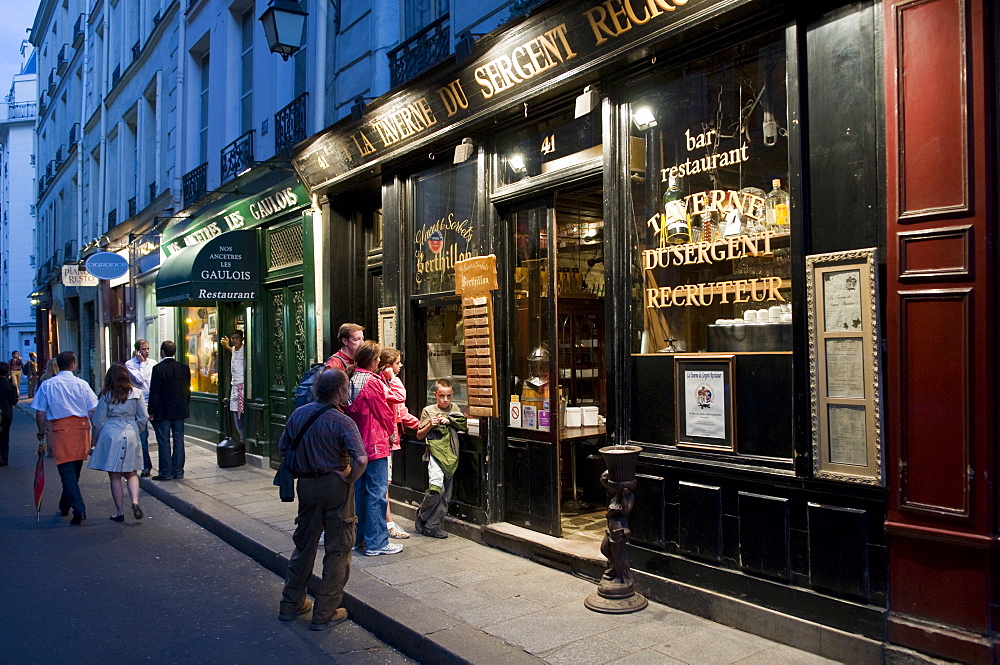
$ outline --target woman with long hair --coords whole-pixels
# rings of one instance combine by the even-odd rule
[[[403,548],[399,545],[390,543],[386,521],[388,480],[388,460],[391,444],[396,435],[396,416],[387,401],[387,388],[385,382],[376,375],[381,347],[374,341],[366,340],[356,349],[354,357],[356,364],[349,381],[349,402],[344,410],[357,425],[369,461],[366,470],[355,482],[355,504],[358,524],[355,548],[365,547],[365,554],[369,556],[397,554]]]
[[[122,477],[125,477],[132,504],[133,515],[137,521],[144,517],[138,502],[139,482],[138,470],[144,468],[139,431],[147,426],[148,414],[141,390],[132,386],[129,371],[123,363],[115,362],[109,369],[92,419],[96,443],[87,468],[108,471],[116,513],[109,518],[117,522],[124,522]]]

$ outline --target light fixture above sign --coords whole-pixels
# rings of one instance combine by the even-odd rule
[[[462,139],[461,143],[455,148],[455,152],[453,162],[455,164],[463,163],[471,157],[475,150],[475,146],[471,138],[466,137]]]
[[[597,86],[589,85],[584,87],[583,93],[576,97],[575,104],[575,113],[574,118],[579,118],[584,116],[591,112],[598,104],[600,99],[599,92],[596,87]]]
[[[305,28],[305,19],[308,14],[296,0],[271,0],[266,10],[259,18],[263,26],[270,51],[279,54],[286,60],[300,50],[304,42]]]
[[[641,131],[657,126],[657,122],[655,116],[651,107],[647,105],[643,105],[634,109],[632,113],[632,119],[638,129]]]

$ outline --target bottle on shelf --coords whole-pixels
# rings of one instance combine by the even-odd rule
[[[683,193],[680,187],[678,178],[671,176],[668,180],[668,187],[663,196],[663,206],[665,217],[666,244],[683,244],[691,242],[691,236],[683,198]]]
[[[788,192],[782,189],[780,179],[773,179],[772,182],[773,189],[768,193],[765,199],[765,216],[767,228],[778,233],[787,233],[789,230],[789,196]]]

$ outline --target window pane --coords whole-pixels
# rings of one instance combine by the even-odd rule
[[[186,332],[186,340],[178,340],[179,351],[177,360],[188,363],[191,373],[191,390],[197,392],[218,394],[217,335],[216,329],[218,313],[216,307],[189,307],[184,309],[185,319],[183,328]],[[181,359],[180,348],[184,349],[184,360]]]
[[[736,46],[678,69],[663,72],[629,91],[632,116],[633,152],[645,153],[644,177],[633,179],[633,224],[638,250],[635,257],[635,311],[642,312],[632,350],[642,352],[791,351],[790,236],[784,44],[780,36],[774,34]]]
[[[599,158],[602,154],[601,121],[601,109],[597,108],[580,118],[575,118],[572,110],[543,122],[528,125],[504,136],[500,142],[500,155],[501,161],[500,180],[503,185],[517,182],[526,177],[549,173],[586,160]]]

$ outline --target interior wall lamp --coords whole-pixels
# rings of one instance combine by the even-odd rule
[[[595,85],[589,85],[584,88],[582,93],[576,97],[575,104],[575,119],[585,116],[593,110],[598,104],[600,100],[599,92]]]
[[[459,164],[468,160],[475,151],[475,146],[471,138],[466,137],[462,139],[460,144],[455,149],[453,164]]]
[[[513,153],[508,158],[508,164],[515,173],[525,173],[527,169],[524,157],[521,153]]]

